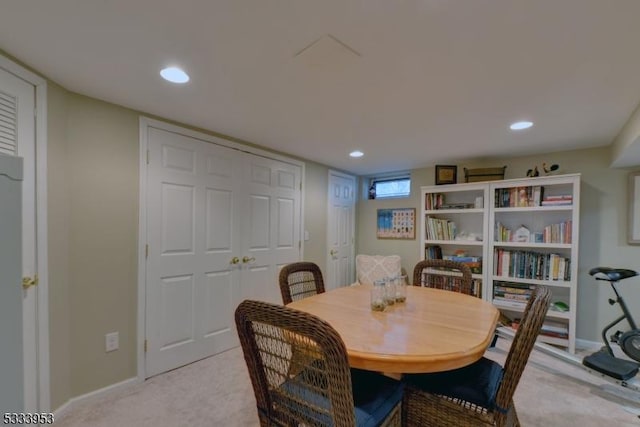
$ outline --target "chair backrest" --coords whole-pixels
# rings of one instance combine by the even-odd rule
[[[322,273],[319,267],[315,263],[309,262],[297,262],[286,265],[282,268],[279,275],[279,284],[283,302],[285,305],[297,300],[313,295],[326,292],[325,290]]]
[[[545,286],[537,286],[527,304],[521,321],[519,325],[507,356],[504,367],[503,378],[500,384],[496,397],[496,405],[501,408],[508,408],[513,397],[515,390],[520,379],[543,323],[549,307],[551,299],[551,292]]]
[[[355,415],[350,372],[345,345],[337,332],[329,324],[313,315],[286,307],[259,301],[245,300],[236,309],[235,320],[241,344],[256,398],[261,425],[318,425],[355,426]]]
[[[462,293],[470,295],[479,296],[478,292],[474,289],[472,275],[470,268],[466,265],[462,263],[454,261],[438,259],[427,259],[417,263],[414,268],[413,279],[413,285],[448,290]]]
[[[368,255],[360,254],[356,256],[356,269],[357,281],[361,284],[373,284],[374,281],[390,277],[395,277],[401,275],[401,257],[397,255],[390,255],[386,256],[380,255]]]

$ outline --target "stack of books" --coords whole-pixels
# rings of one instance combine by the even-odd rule
[[[573,204],[572,195],[567,193],[566,195],[549,195],[545,196],[541,202],[541,206],[552,206],[571,205]]]
[[[534,287],[529,284],[506,282],[498,282],[493,288],[493,296],[494,300],[500,302],[518,303],[525,305],[531,296],[533,292]]]
[[[466,265],[470,268],[472,273],[478,274],[482,273],[482,256],[463,256],[449,255],[445,255],[441,258],[448,260],[462,263]]]
[[[556,338],[565,339],[569,339],[569,333],[568,329],[567,324],[559,322],[549,320],[545,320],[540,331],[540,335]],[[518,330],[520,319],[514,319],[511,325],[512,329]]]

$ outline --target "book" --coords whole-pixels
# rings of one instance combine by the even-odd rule
[[[572,200],[544,200],[541,202],[541,206],[557,206],[568,205],[572,205]]]
[[[567,324],[562,323],[549,320],[545,320],[541,328],[542,331],[544,332],[561,333],[568,334],[568,329]]]
[[[568,194],[566,195],[549,195],[545,196],[543,200],[551,201],[554,200],[572,200],[573,196]]]

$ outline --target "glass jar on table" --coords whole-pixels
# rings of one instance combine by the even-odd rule
[[[384,311],[387,305],[386,300],[386,290],[385,286],[386,282],[385,280],[377,280],[373,282],[373,287],[371,290],[371,311]]]
[[[406,275],[400,275],[395,278],[395,302],[399,303],[403,303],[406,301],[407,289]]]
[[[385,284],[385,301],[387,305],[394,305],[396,301],[396,277],[389,277],[384,280]]]

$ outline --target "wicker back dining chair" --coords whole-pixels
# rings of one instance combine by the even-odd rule
[[[406,383],[405,396],[403,400],[403,418],[406,426],[423,426],[434,425],[446,427],[471,426],[520,426],[513,400],[514,393],[539,333],[550,304],[551,293],[545,286],[538,286],[529,300],[505,361],[504,368],[497,363],[484,357],[471,365],[456,370],[430,374],[410,374],[403,377]]]
[[[296,262],[284,266],[281,270],[279,276],[279,284],[283,302],[285,305],[297,300],[313,295],[325,292],[323,277],[319,266],[311,262]]]
[[[403,387],[403,383],[373,372],[350,369],[344,343],[333,327],[316,316],[287,307],[259,301],[245,300],[236,308],[235,321],[254,392],[261,426],[342,426],[346,427],[365,426],[389,426],[400,427],[400,415]],[[291,357],[295,354],[305,353],[307,357]]]
[[[413,279],[413,285],[446,290],[454,291],[470,295],[479,296],[479,293],[474,289],[472,275],[470,268],[466,265],[462,263],[454,261],[438,259],[426,259],[417,263],[414,268]]]

